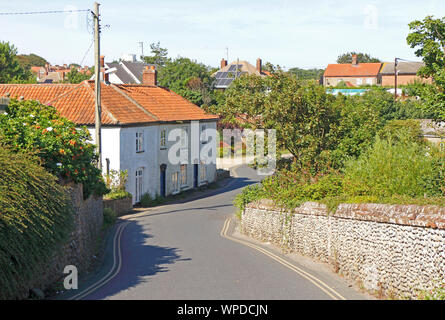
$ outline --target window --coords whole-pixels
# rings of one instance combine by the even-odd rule
[[[143,186],[142,184],[143,180],[143,168],[140,168],[136,170],[135,179],[135,202],[140,202],[142,194]]]
[[[136,132],[136,152],[142,152],[144,151],[143,146],[143,132]]]
[[[202,125],[201,130],[201,141],[204,145],[205,144],[207,143],[206,130],[206,125]]]
[[[173,193],[178,192],[179,192],[179,172],[174,172],[172,175],[172,183]]]
[[[205,163],[202,161],[201,160],[200,171],[200,181],[203,182],[207,180],[207,176],[206,167]]]
[[[165,148],[166,146],[166,129],[162,129],[160,133],[160,146],[161,148]]]
[[[367,78],[367,82],[366,80],[367,84],[372,85],[373,81],[373,78]]]
[[[187,166],[188,165],[184,164],[180,166],[180,182],[181,186],[186,186],[187,184]]]
[[[362,78],[357,78],[356,80],[356,84],[359,85],[363,84],[362,83]]]

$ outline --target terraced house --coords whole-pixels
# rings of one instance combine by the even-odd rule
[[[144,84],[112,84],[108,82],[101,82],[102,108],[102,148],[103,170],[128,170],[127,190],[133,195],[133,203],[139,202],[143,194],[148,193],[153,196],[157,194],[165,196],[213,182],[216,176],[216,151],[216,140],[208,137],[207,131],[216,130],[217,116],[206,114],[202,109],[169,90],[156,85],[156,69],[144,69]],[[34,99],[53,106],[64,116],[80,126],[87,126],[93,138],[95,137],[94,130],[95,117],[94,82],[85,81],[79,84],[0,84],[0,97],[7,96],[13,98]],[[173,147],[176,151],[173,155],[180,155],[179,161],[170,161],[169,152]],[[207,161],[203,161],[199,155],[204,148],[209,151]]]

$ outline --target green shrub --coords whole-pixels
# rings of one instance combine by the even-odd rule
[[[267,197],[266,193],[265,193],[262,185],[261,184],[257,184],[255,185],[246,187],[235,198],[233,204],[238,208],[240,212],[244,211],[245,208],[247,204],[260,199]]]
[[[382,130],[378,133],[379,137],[386,140],[390,140],[396,142],[413,142],[421,144],[424,142],[423,134],[421,129],[420,122],[412,119],[406,120],[392,120],[388,122]]]
[[[55,108],[31,100],[19,101],[12,98],[6,109],[6,114],[0,114],[0,141],[14,152],[25,151],[33,153],[41,159],[41,163],[51,174],[83,184],[84,198],[92,194],[102,195],[107,192],[100,170],[96,166],[98,157],[95,152],[95,146],[89,143],[90,135],[86,127],[78,129],[74,123],[65,118],[61,117]]]
[[[157,194],[156,194],[154,198],[148,193],[144,193],[146,194],[142,195],[140,203],[141,206],[146,208],[149,207],[153,207],[163,203],[165,200],[164,198]]]
[[[67,238],[72,229],[73,217],[69,202],[69,198],[64,188],[56,182],[56,177],[46,171],[38,164],[39,160],[34,157],[18,152],[13,152],[0,146],[0,281],[0,299],[15,298],[21,292],[27,292],[29,281],[40,277],[50,257]]]
[[[116,215],[115,211],[110,208],[104,208],[103,212],[104,224],[105,226],[111,225],[115,223],[117,218],[117,213]]]
[[[343,184],[345,194],[352,196],[360,196],[364,195],[382,197],[388,197],[394,195],[405,195],[411,197],[434,196],[439,196],[443,195],[444,187],[444,158],[442,153],[434,151],[433,147],[428,148],[413,142],[395,142],[383,140],[377,137],[375,142],[371,149],[362,154],[358,159],[349,161],[346,165],[345,174],[345,178]],[[433,152],[436,156],[431,156]]]
[[[112,170],[111,169],[109,173],[105,175],[105,182],[107,187],[110,192],[106,194],[104,198],[109,199],[122,199],[127,198],[133,196],[128,192],[126,190],[126,186],[128,178],[128,174],[127,170],[123,171]]]
[[[127,198],[132,197],[132,194],[126,191],[112,191],[104,196],[104,199],[112,200],[123,199]]]

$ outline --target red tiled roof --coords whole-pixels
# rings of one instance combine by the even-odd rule
[[[354,77],[376,77],[380,70],[382,63],[358,63],[357,65],[349,64],[329,64],[324,73],[324,77],[349,77],[347,76]]]
[[[111,125],[126,124],[135,124],[155,122],[198,120],[212,119],[217,120],[218,116],[206,114],[202,109],[176,94],[164,88],[144,85],[107,85],[102,82],[101,87],[102,117],[102,123]],[[0,84],[0,98],[8,92],[11,98],[17,98],[22,97],[27,100],[38,100],[42,103],[52,105],[65,117],[78,124],[85,125],[93,125],[95,121],[94,113],[95,107],[94,81],[85,81],[79,84]]]

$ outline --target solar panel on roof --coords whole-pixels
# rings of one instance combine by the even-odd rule
[[[231,71],[236,71],[236,65],[231,65],[228,71],[230,72]]]

